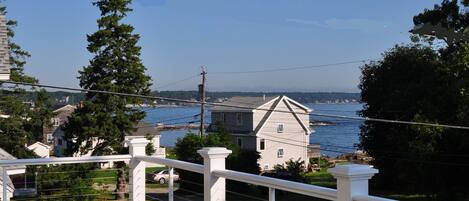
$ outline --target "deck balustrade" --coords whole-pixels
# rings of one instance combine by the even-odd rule
[[[199,150],[198,153],[203,157],[204,161],[203,165],[170,159],[145,155],[145,146],[149,141],[145,139],[133,139],[128,142],[130,155],[95,156],[28,159],[6,160],[0,160],[0,168],[16,165],[40,165],[63,164],[90,163],[94,163],[124,161],[129,161],[129,200],[136,201],[144,201],[146,197],[145,188],[146,179],[145,168],[147,163],[155,163],[169,167],[169,171],[170,175],[168,183],[168,201],[174,201],[174,187],[173,174],[174,168],[199,173],[204,175],[203,191],[204,201],[222,201],[226,200],[226,179],[267,187],[269,190],[269,201],[275,201],[275,191],[280,190],[328,200],[343,201],[390,201],[390,199],[372,196],[368,195],[368,180],[379,171],[367,165],[339,165],[328,170],[337,180],[337,189],[328,188],[284,180],[229,170],[225,169],[225,160],[232,151],[221,147],[209,147]],[[9,201],[10,199],[7,195],[7,185],[2,186],[3,191],[2,200]],[[7,174],[4,172],[2,181],[6,181]]]

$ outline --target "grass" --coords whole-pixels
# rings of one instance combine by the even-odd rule
[[[306,177],[309,184],[325,187],[332,188],[336,188],[336,179],[329,173],[328,173],[326,168],[322,168],[319,172],[309,172],[305,174],[305,178]]]
[[[305,177],[306,177],[309,184],[325,187],[332,188],[336,189],[336,180],[331,174],[327,172],[327,168],[323,168],[318,172],[311,172],[305,173]],[[404,192],[386,191],[373,191],[371,194],[375,196],[385,197],[387,198],[405,201],[420,201],[427,200],[424,195],[415,194],[411,193]],[[297,201],[301,201],[303,199],[296,199]]]

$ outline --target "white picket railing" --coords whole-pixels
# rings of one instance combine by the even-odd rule
[[[337,180],[337,189],[334,189],[294,182],[235,171],[225,169],[225,159],[232,152],[225,148],[215,147],[203,148],[197,152],[205,159],[203,165],[170,159],[148,156],[145,155],[145,147],[148,141],[144,139],[133,139],[128,142],[130,155],[99,156],[50,158],[32,159],[0,160],[0,167],[5,167],[15,165],[36,165],[59,164],[86,163],[125,161],[130,161],[129,166],[129,200],[138,201],[144,201],[146,197],[145,190],[146,176],[145,171],[146,163],[154,163],[168,166],[170,174],[168,184],[168,201],[174,201],[174,187],[173,174],[174,168],[199,173],[204,175],[204,201],[222,201],[226,200],[226,179],[262,186],[269,188],[269,201],[274,201],[276,189],[328,200],[347,201],[391,201],[388,199],[368,195],[368,180],[379,171],[366,165],[344,165],[329,169],[329,171]],[[8,201],[9,199],[5,192],[6,185],[3,185],[3,192],[2,200]]]

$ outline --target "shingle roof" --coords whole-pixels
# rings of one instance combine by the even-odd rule
[[[218,111],[250,111],[261,106],[274,99],[278,97],[271,96],[273,97],[240,97],[236,96],[231,98],[226,101],[223,102],[223,104],[235,106],[237,107],[221,106],[214,106],[211,110]],[[245,109],[241,108],[236,108],[239,107],[248,107]],[[251,109],[247,109],[248,108],[253,108]]]
[[[158,135],[159,133],[158,131],[153,125],[140,121],[136,127],[138,129],[130,134],[126,134],[129,136],[144,136],[147,134],[154,135]]]
[[[59,118],[60,120],[60,124],[62,124],[68,121],[68,117],[74,112],[77,107],[72,105],[66,105],[54,111],[56,114],[56,118]]]

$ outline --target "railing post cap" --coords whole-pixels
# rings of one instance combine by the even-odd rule
[[[126,143],[130,146],[134,147],[141,146],[146,146],[150,141],[144,138],[135,138],[133,139],[127,140]]]
[[[232,151],[227,149],[224,147],[205,147],[197,151],[202,157],[215,158],[226,158],[230,153],[231,155]]]
[[[328,169],[327,171],[333,175],[335,177],[343,177],[358,178],[363,177],[363,179],[369,179],[374,175],[379,172],[378,170],[367,165],[350,164],[348,165],[339,165],[333,168]]]

